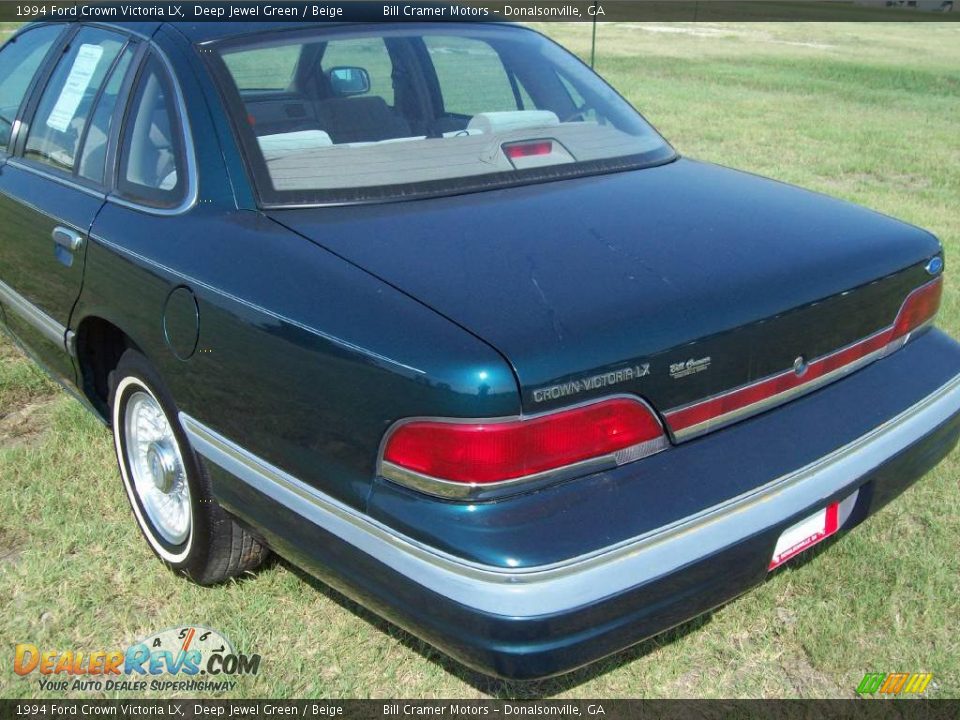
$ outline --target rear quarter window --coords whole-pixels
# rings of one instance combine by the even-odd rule
[[[126,114],[120,146],[120,162],[117,187],[122,197],[132,202],[154,208],[174,208],[184,200],[188,182],[185,143],[177,98],[172,81],[163,64],[156,55],[150,54],[140,70]]]

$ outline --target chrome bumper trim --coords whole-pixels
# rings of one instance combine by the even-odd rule
[[[180,413],[181,423],[200,454],[279,503],[430,590],[481,612],[519,617],[533,617],[577,608],[653,580],[772,526],[838,492],[937,428],[960,410],[960,374],[925,399],[851,443],[798,470],[695,515],[599,551],[550,565],[511,569],[468,562],[414,540],[323,493],[248,452],[186,414]]]

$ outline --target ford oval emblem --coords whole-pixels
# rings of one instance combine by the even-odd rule
[[[808,368],[808,364],[804,356],[800,354],[795,360],[793,364],[793,369],[795,373],[798,377],[803,376],[806,372]]]
[[[943,269],[943,265],[944,265],[942,257],[938,256],[931,259],[926,266],[926,270],[929,274],[934,276],[939,274]]]

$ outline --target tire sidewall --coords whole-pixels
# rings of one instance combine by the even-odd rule
[[[207,496],[200,481],[200,467],[179,421],[175,404],[160,379],[144,357],[135,351],[128,350],[121,359],[111,378],[111,421],[118,465],[126,494],[140,530],[154,554],[174,569],[189,572],[196,565],[202,565],[204,541],[208,525],[207,519],[201,508],[201,500]],[[150,522],[134,484],[127,454],[125,431],[125,412],[130,397],[138,391],[144,392],[153,398],[162,410],[173,432],[183,463],[190,494],[191,532],[182,544],[173,546],[161,538]]]

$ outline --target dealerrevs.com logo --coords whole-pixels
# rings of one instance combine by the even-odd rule
[[[198,626],[184,626],[165,630],[145,638],[124,649],[86,651],[42,648],[30,643],[16,644],[14,658],[14,670],[17,675],[37,678],[40,689],[47,692],[86,691],[206,691],[221,692],[231,690],[236,686],[235,676],[257,675],[262,657],[256,653],[248,655],[236,652],[227,638],[217,631]]]

